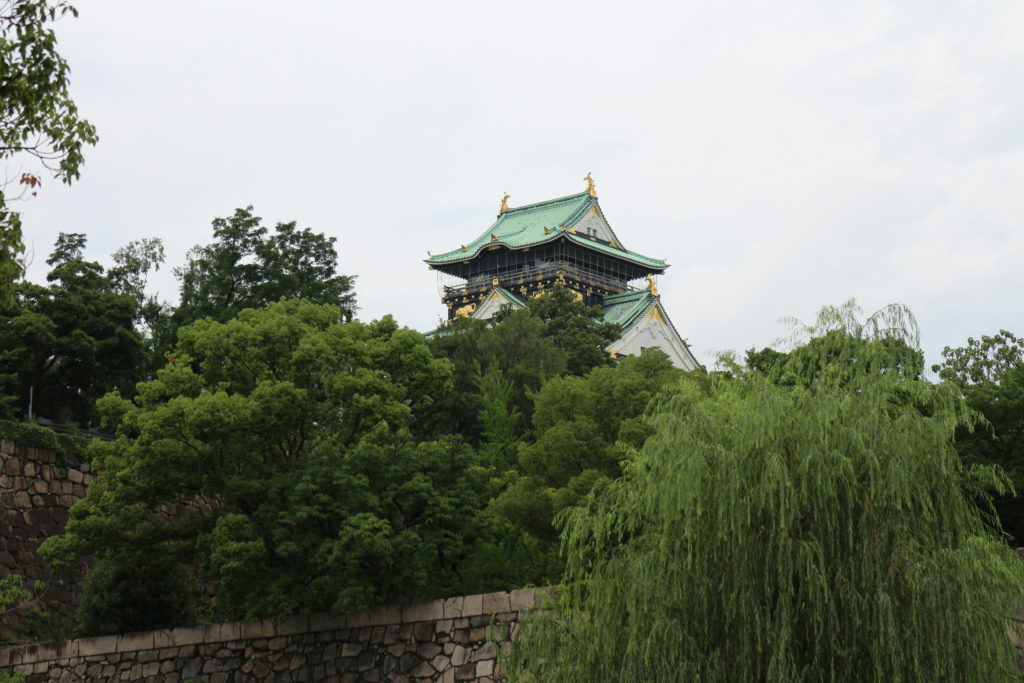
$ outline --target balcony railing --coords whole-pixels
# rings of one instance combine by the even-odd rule
[[[496,277],[501,287],[510,288],[550,278],[557,278],[559,275],[616,293],[636,290],[626,280],[607,276],[584,269],[566,262],[555,262],[539,265],[522,267],[518,269],[475,276],[463,284],[444,287],[445,298],[477,293],[488,290],[494,286],[493,282]]]

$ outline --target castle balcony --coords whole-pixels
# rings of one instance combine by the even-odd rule
[[[478,294],[488,291],[494,286],[493,282],[496,277],[500,286],[510,290],[514,288],[547,280],[562,278],[613,293],[621,293],[638,289],[621,278],[611,277],[590,269],[580,267],[565,261],[560,261],[533,265],[523,265],[519,267],[482,273],[471,277],[463,284],[444,287],[444,299]]]

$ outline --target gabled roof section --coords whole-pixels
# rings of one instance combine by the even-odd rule
[[[495,315],[501,307],[507,304],[511,305],[516,309],[520,308],[525,304],[522,300],[504,288],[497,286],[490,290],[481,302],[471,317],[482,319],[489,319]]]
[[[659,299],[648,289],[641,289],[604,297],[602,307],[605,322],[620,324],[623,335],[629,330],[653,308],[657,305]]]
[[[614,247],[569,231],[593,210],[602,215],[596,197],[592,197],[588,191],[577,194],[505,210],[489,228],[475,240],[464,246],[446,253],[431,256],[425,263],[433,265],[442,265],[472,259],[487,247],[501,245],[511,249],[519,249],[549,242],[565,236],[580,245],[660,271],[668,266],[664,260],[650,258],[622,248],[616,239]]]

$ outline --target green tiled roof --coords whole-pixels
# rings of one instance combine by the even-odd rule
[[[616,323],[620,325],[623,333],[630,329],[649,311],[658,303],[658,297],[654,296],[649,289],[641,289],[604,297],[602,304],[605,322]]]
[[[431,256],[426,262],[433,265],[441,265],[475,258],[484,248],[497,245],[504,245],[512,249],[520,249],[555,240],[564,235],[577,244],[655,269],[662,270],[668,266],[665,261],[644,256],[627,250],[591,240],[583,236],[568,232],[598,201],[587,192],[520,207],[511,208],[500,214],[495,222],[477,239],[461,248],[442,254]]]
[[[517,306],[524,306],[524,301],[504,288],[499,286],[494,288],[495,291],[508,301],[508,302]]]

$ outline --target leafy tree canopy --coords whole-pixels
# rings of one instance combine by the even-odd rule
[[[595,367],[608,366],[613,363],[605,348],[619,337],[622,331],[618,324],[604,322],[600,307],[587,305],[575,299],[571,291],[565,288],[556,286],[546,290],[540,295],[527,300],[525,309],[543,324],[545,336],[551,339],[555,346],[566,354],[567,371],[574,375],[583,375]],[[499,325],[512,314],[511,308],[506,308],[494,318]]]
[[[453,439],[415,442],[409,430],[420,412],[451,388],[451,364],[434,358],[417,332],[399,328],[389,317],[370,324],[344,323],[340,308],[289,299],[261,309],[247,309],[225,324],[206,319],[180,331],[177,355],[129,401],[111,393],[99,402],[107,427],[120,435],[118,441],[94,445],[93,458],[101,476],[73,511],[64,536],[48,540],[42,551],[54,562],[89,553],[124,568],[140,556],[167,556],[197,568],[201,579],[219,585],[211,616],[224,619],[361,607],[379,602],[421,599],[454,590],[460,563],[479,530],[476,511],[484,506],[490,486],[472,451]]]
[[[454,368],[454,391],[442,399],[420,426],[421,433],[426,436],[439,433],[460,434],[472,444],[479,444],[486,428],[481,419],[482,410],[497,411],[509,411],[520,416],[512,422],[510,436],[520,436],[532,411],[531,393],[539,390],[545,380],[566,373],[567,356],[546,333],[545,324],[525,308],[507,312],[498,324],[473,319],[458,319],[432,336],[430,346],[436,356],[450,360]],[[494,380],[507,384],[507,392],[498,397],[491,392],[499,389],[492,384]],[[489,382],[485,377],[495,378]]]
[[[79,116],[77,107],[68,92],[70,67],[57,50],[56,39],[50,23],[68,14],[77,15],[75,8],[63,0],[5,0],[0,3],[0,160],[14,159],[35,160],[45,172],[68,184],[78,177],[83,160],[83,147],[96,143],[97,137],[94,127]],[[34,191],[42,182],[33,172],[22,172],[18,180],[20,190],[13,198],[5,185],[0,185],[0,306],[11,304],[15,298],[13,284],[23,272],[19,257],[23,250],[20,215],[9,207],[9,201]]]
[[[905,306],[894,304],[881,309],[862,321],[863,310],[852,299],[841,305],[824,307],[812,324],[806,324],[794,318],[783,319],[792,327],[788,343],[792,350],[786,353],[767,348],[757,351],[752,348],[746,352],[746,368],[761,371],[778,383],[807,385],[819,379],[838,379],[850,381],[863,374],[879,373],[894,374],[910,379],[921,377],[924,367],[923,355],[919,348],[919,333],[913,315]]]
[[[51,266],[46,287],[26,282],[19,283],[19,298],[15,305],[0,313],[0,369],[8,385],[5,417],[25,417],[31,399],[34,414],[62,423],[75,423],[85,426],[95,425],[98,416],[94,402],[110,390],[129,391],[142,376],[145,360],[143,341],[135,327],[138,305],[133,292],[128,291],[97,262],[85,260],[86,237],[78,233],[61,233],[47,262]]]
[[[738,369],[712,378],[707,388],[695,383],[658,404],[653,417],[654,432],[621,478],[598,490],[581,506],[567,512],[563,546],[568,565],[563,593],[557,608],[526,623],[508,668],[514,680],[775,681],[866,680],[1008,680],[1015,677],[1014,651],[1007,634],[1024,582],[1019,558],[997,538],[990,519],[973,504],[978,482],[997,487],[1001,481],[992,469],[965,469],[952,446],[953,429],[972,417],[954,393],[896,372],[821,372],[812,364],[813,379],[781,385],[761,372]],[[894,344],[888,359],[877,353],[878,368],[900,367],[903,350]],[[843,358],[864,357],[852,335],[849,349],[828,348]],[[895,339],[906,339],[906,329],[887,332]]]
[[[943,362],[931,366],[941,379],[953,385],[965,398],[968,405],[982,414],[987,422],[975,429],[959,428],[956,438],[958,451],[966,463],[996,465],[1006,471],[1013,483],[1015,495],[997,496],[995,504],[1004,528],[1018,544],[1024,543],[1024,501],[1019,497],[1024,488],[1024,340],[1005,330],[994,335],[968,339],[964,347],[946,347],[943,351]]]
[[[598,484],[622,475],[621,466],[653,431],[643,417],[653,396],[679,383],[686,373],[672,366],[670,359],[660,350],[650,348],[637,357],[623,358],[615,368],[597,367],[584,377],[563,376],[550,379],[535,396],[533,439],[519,441],[514,483],[493,504],[497,513],[539,538],[553,542],[558,536],[552,521],[558,512],[575,504]]]
[[[355,296],[352,290],[354,277],[336,274],[337,256],[334,246],[336,240],[308,228],[299,230],[294,222],[278,223],[272,231],[262,225],[261,218],[253,214],[253,206],[236,209],[231,217],[213,219],[214,242],[191,249],[186,266],[174,270],[180,281],[180,302],[172,317],[176,328],[207,317],[224,323],[246,308],[258,308],[285,298],[297,298],[341,308],[346,319],[351,319],[355,309]]]
[[[438,418],[430,421],[462,435],[473,444],[480,444],[486,430],[495,428],[484,423],[503,418],[507,423],[503,444],[521,436],[529,425],[533,402],[530,397],[548,379],[568,373],[582,375],[597,367],[608,367],[614,363],[604,349],[620,335],[619,326],[603,322],[600,309],[579,303],[566,288],[554,287],[542,295],[529,300],[524,308],[504,307],[492,321],[456,319],[436,332],[429,342],[436,356],[447,358],[454,363],[455,389],[435,411]],[[508,461],[507,447],[497,447],[507,453],[490,462]],[[498,443],[493,433],[486,438],[490,444]]]

